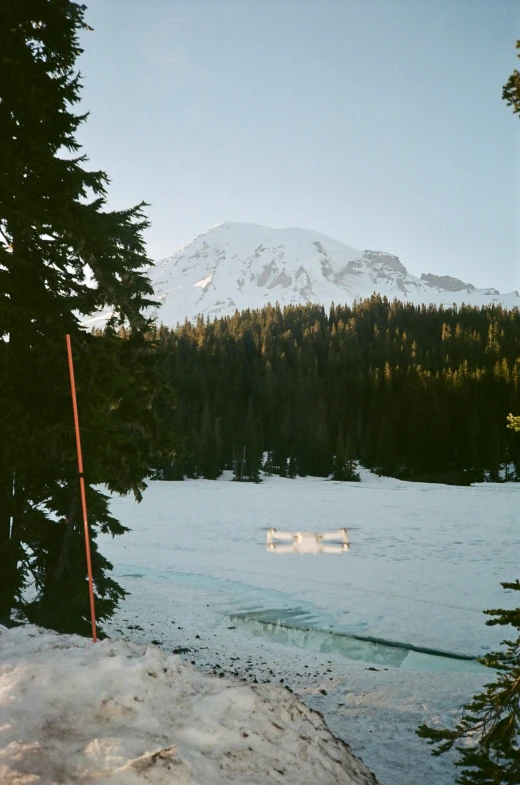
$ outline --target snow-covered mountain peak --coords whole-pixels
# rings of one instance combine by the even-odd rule
[[[260,308],[269,303],[284,305],[312,302],[329,307],[331,302],[346,303],[377,293],[407,301],[450,305],[454,302],[478,305],[495,302],[510,307],[520,305],[520,298],[516,292],[501,296],[495,289],[478,289],[453,277],[427,273],[418,278],[409,273],[397,256],[378,250],[362,251],[315,231],[293,227],[273,228],[250,223],[226,222],[212,226],[170,257],[156,264],[149,272],[157,297],[163,304],[158,316],[162,322],[171,326],[186,319],[195,320],[199,314],[212,318],[248,308]]]

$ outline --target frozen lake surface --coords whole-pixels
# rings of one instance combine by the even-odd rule
[[[221,672],[250,681],[276,681],[292,688],[309,705],[323,712],[330,728],[351,744],[384,785],[410,785],[421,782],[451,785],[457,775],[448,756],[432,760],[428,746],[413,734],[419,722],[451,724],[458,708],[494,675],[471,659],[497,646],[507,631],[485,626],[484,607],[510,607],[515,598],[499,584],[518,578],[520,535],[517,520],[520,486],[509,484],[460,487],[407,483],[362,472],[362,483],[337,483],[315,478],[287,480],[272,476],[259,485],[229,482],[229,475],[218,481],[152,482],[139,506],[129,498],[114,498],[111,510],[132,531],[118,539],[100,538],[101,550],[114,564],[116,578],[131,593],[107,630],[139,642],[158,640],[165,649],[184,648],[186,658],[209,672]],[[266,550],[266,532],[269,527],[286,530],[330,531],[346,526],[352,549],[345,554],[276,554]]]

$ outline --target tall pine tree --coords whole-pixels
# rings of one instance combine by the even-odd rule
[[[155,421],[154,346],[143,339],[149,326],[142,309],[151,304],[152,287],[143,272],[148,263],[141,234],[148,224],[141,204],[123,211],[106,210],[107,174],[88,170],[74,134],[87,115],[73,112],[80,97],[80,79],[74,68],[80,51],[77,34],[86,28],[83,6],[68,0],[4,0],[0,10],[0,379],[0,618],[8,622],[13,611],[63,630],[88,632],[88,608],[81,576],[85,566],[80,546],[80,514],[65,349],[65,333],[71,334],[78,377],[78,394],[85,445],[86,478],[89,484],[103,482],[120,493],[134,492],[139,499],[151,454],[172,452],[170,441],[164,439]],[[94,542],[94,577],[101,619],[110,614],[122,591],[106,574],[110,566],[98,553]],[[109,514],[104,495],[90,487],[88,492],[93,526],[115,534],[124,530]],[[80,326],[81,318],[102,309],[113,312],[105,336],[88,335]],[[120,337],[114,328],[123,323],[129,324],[129,338]]]
[[[520,781],[520,636],[514,640],[503,640],[504,649],[478,658],[481,663],[497,671],[497,679],[486,685],[483,693],[477,695],[463,707],[462,717],[454,729],[442,729],[432,728],[424,724],[419,727],[417,734],[433,745],[437,745],[431,754],[438,756],[455,747],[459,755],[456,765],[462,769],[457,781],[463,785],[517,785]],[[485,623],[489,625],[512,625],[520,635],[520,608],[512,610],[489,610],[484,612],[494,618]],[[505,589],[520,591],[520,581],[501,584]]]

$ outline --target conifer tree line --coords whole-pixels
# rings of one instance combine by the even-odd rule
[[[158,413],[165,427],[184,436],[184,448],[175,459],[158,466],[157,476],[166,480],[187,477],[217,478],[224,469],[232,469],[236,480],[259,480],[261,470],[283,476],[310,475],[346,480],[356,479],[355,460],[377,471],[403,478],[463,482],[485,479],[516,479],[520,474],[520,445],[506,425],[507,414],[520,410],[520,312],[498,306],[441,308],[392,302],[376,295],[351,306],[332,306],[329,313],[319,305],[292,306],[281,309],[276,305],[210,321],[187,322],[173,330],[161,325],[153,335],[161,348],[162,380],[177,391],[177,404]]]

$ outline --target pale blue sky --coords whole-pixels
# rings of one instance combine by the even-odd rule
[[[501,99],[502,86],[516,66],[515,40],[520,37],[520,0],[165,0],[87,0],[86,20],[95,30],[82,36],[85,51],[79,62],[84,84],[82,109],[92,113],[78,135],[93,168],[104,168],[111,178],[110,205],[119,208],[146,199],[152,224],[146,236],[152,259],[166,257],[216,222],[235,221],[313,229],[354,246],[388,251],[398,255],[412,273],[452,274],[480,286],[495,286],[503,291],[520,287],[520,120]]]

